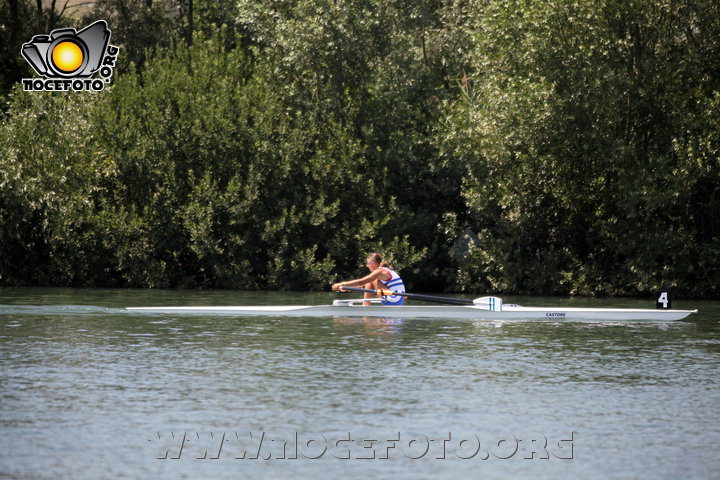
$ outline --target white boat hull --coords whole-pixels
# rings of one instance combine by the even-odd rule
[[[196,306],[174,307],[128,307],[128,311],[153,314],[227,315],[242,316],[343,317],[438,318],[451,318],[501,320],[505,319],[524,320],[550,320],[554,321],[573,320],[627,321],[645,320],[656,321],[673,321],[683,319],[698,310],[664,310],[642,309],[528,307],[504,304],[501,311],[491,311],[479,306],[390,306],[328,305],[300,306]]]

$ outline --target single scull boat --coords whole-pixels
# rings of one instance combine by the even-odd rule
[[[527,307],[511,304],[503,304],[499,297],[482,297],[464,305],[419,305],[387,306],[379,304],[380,300],[370,300],[371,305],[363,306],[365,299],[343,300],[336,300],[330,305],[250,306],[194,306],[128,307],[127,311],[156,314],[225,315],[242,316],[343,317],[428,318],[448,318],[500,320],[504,319],[521,320],[575,320],[630,321],[642,320],[659,321],[673,321],[683,319],[698,310],[672,310],[605,308],[551,307]]]

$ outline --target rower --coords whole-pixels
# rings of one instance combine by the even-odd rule
[[[361,286],[366,289],[373,290],[377,290],[386,289],[401,293],[405,292],[404,284],[398,273],[393,270],[387,262],[383,260],[381,255],[377,253],[370,253],[366,259],[366,265],[370,271],[369,274],[361,278],[333,284],[331,289],[342,291],[344,286]],[[405,297],[398,295],[382,296],[382,303],[385,305],[392,305],[396,306],[403,305]],[[364,298],[367,299],[373,298],[373,293],[364,292]],[[366,306],[370,305],[369,301],[362,304]]]

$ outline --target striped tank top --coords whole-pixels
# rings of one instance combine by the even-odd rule
[[[397,292],[405,292],[405,287],[403,281],[398,273],[386,267],[379,267],[382,268],[392,276],[388,281],[381,281],[387,289]],[[382,296],[382,303],[385,305],[394,305],[396,306],[403,305],[406,297],[395,295],[390,296]]]

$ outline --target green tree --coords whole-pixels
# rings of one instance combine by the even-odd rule
[[[283,0],[273,2],[193,0],[193,14],[172,15],[165,2],[102,0],[90,16],[105,16],[122,51],[115,84],[98,93],[23,92],[14,84],[0,128],[0,284],[25,284],[319,289],[335,278],[364,273],[359,262],[369,250],[381,250],[414,288],[562,294],[642,294],[663,286],[691,295],[718,295],[720,245],[718,136],[720,7],[711,0],[606,0],[507,1]],[[0,8],[0,19],[9,24],[32,12],[31,3],[10,1]],[[3,51],[3,61],[22,66],[15,46]],[[27,34],[0,28],[10,43],[22,42]]]
[[[491,1],[478,3],[473,72],[461,100],[451,107],[440,141],[446,143],[446,155],[468,164],[469,175],[464,190],[472,236],[459,251],[459,280],[467,288],[492,288],[521,292],[614,294],[644,292],[669,284],[690,290],[689,266],[705,255],[716,258],[716,217],[701,207],[704,217],[694,226],[687,219],[699,217],[694,203],[681,201],[702,195],[717,196],[711,184],[718,173],[715,167],[701,169],[709,184],[691,175],[675,145],[690,142],[686,125],[718,90],[718,75],[702,66],[717,54],[717,21],[698,21],[716,10],[712,2],[693,2],[684,6],[659,2],[604,2],[600,8],[592,2],[567,1],[548,3],[516,1],[511,8]],[[716,165],[712,139],[703,153]],[[704,134],[716,138],[710,125],[702,121]],[[704,245],[703,254],[693,252],[693,245]],[[704,98],[698,105],[688,99],[688,85],[691,98]],[[708,286],[715,277],[701,281]]]
[[[118,59],[117,71],[121,74],[128,70],[131,64],[140,67],[144,64],[149,52],[159,48],[167,47],[173,34],[179,27],[177,19],[173,18],[169,2],[165,1],[139,0],[97,0],[83,19],[86,25],[99,19],[107,21],[112,33],[111,43],[120,47],[120,55]]]

